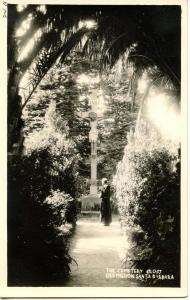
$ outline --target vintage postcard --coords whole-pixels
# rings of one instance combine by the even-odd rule
[[[97,1],[1,0],[0,14],[1,46],[1,98],[0,103],[1,149],[0,153],[1,169],[1,187],[0,220],[1,226],[0,297],[89,297],[185,297],[187,293],[187,0]]]

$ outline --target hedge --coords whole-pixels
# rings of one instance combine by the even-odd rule
[[[33,152],[30,156],[15,157],[10,160],[8,168],[8,266],[8,286],[35,286],[62,285],[69,275],[72,259],[69,254],[69,242],[68,238],[76,222],[76,201],[69,194],[59,190],[52,190],[53,185],[50,185],[52,177],[51,166],[51,158],[46,151]],[[58,184],[58,180],[63,183],[62,188],[66,185],[67,180],[71,184],[71,174],[67,179],[66,172],[62,179],[59,177],[55,184],[56,188]],[[67,186],[67,192],[71,189]]]
[[[130,262],[133,267],[145,269],[161,269],[163,274],[174,274],[175,280],[166,282],[155,280],[149,281],[150,285],[180,285],[180,217],[180,158],[176,148],[160,143],[155,144],[150,141],[143,143],[142,141],[134,140],[129,142],[125,149],[124,157],[118,165],[114,181],[116,196],[121,222],[126,238],[126,253],[124,261],[125,265]]]

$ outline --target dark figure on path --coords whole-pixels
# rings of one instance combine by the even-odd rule
[[[110,194],[110,187],[106,178],[104,178],[103,180],[102,178],[102,183],[101,196],[100,194],[101,200],[101,204],[100,208],[101,216],[101,222],[103,222],[105,226],[109,226],[112,220],[111,211]]]

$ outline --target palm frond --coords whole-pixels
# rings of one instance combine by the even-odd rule
[[[25,95],[25,101],[22,107],[22,111],[26,105],[39,84],[48,71],[53,65],[57,60],[59,57],[59,59],[62,64],[64,60],[70,52],[79,42],[84,34],[88,32],[90,30],[86,28],[83,28],[79,30],[74,34],[62,45],[59,43],[52,47],[50,51],[47,51],[47,48],[44,48],[40,53],[35,63],[35,69],[32,74],[36,76],[32,76],[30,83],[29,90],[28,88],[29,93],[26,97]]]

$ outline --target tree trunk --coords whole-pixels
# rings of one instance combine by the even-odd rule
[[[8,90],[8,122],[8,153],[13,154],[18,154],[21,150],[23,142],[23,126],[24,124],[22,118],[21,119],[22,114],[21,110],[22,104],[22,99],[20,95],[18,93],[18,87],[20,79],[20,72],[18,68],[14,67],[9,73]]]

